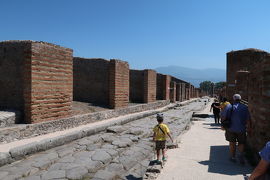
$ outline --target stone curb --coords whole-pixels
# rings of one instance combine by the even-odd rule
[[[174,104],[170,104],[164,107],[157,110],[154,110],[143,112],[139,114],[132,114],[128,117],[120,117],[113,121],[109,122],[105,122],[102,124],[84,128],[80,130],[76,130],[72,132],[70,132],[64,135],[56,136],[58,137],[49,138],[23,145],[15,147],[10,149],[9,152],[0,152],[0,166],[2,166],[22,159],[28,155],[43,151],[48,150],[52,148],[66,144],[78,139],[96,134],[102,131],[105,131],[108,127],[116,125],[120,125],[149,116],[153,115],[160,112],[163,112],[180,105],[181,106],[188,104],[197,100],[198,99],[191,99],[193,100],[186,101],[182,103]]]

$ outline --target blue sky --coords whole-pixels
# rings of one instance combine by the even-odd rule
[[[270,0],[264,0],[143,0],[39,0],[1,0],[0,5],[0,40],[22,40],[26,39],[44,41],[53,43],[74,49],[74,56],[87,57],[99,57],[108,59],[115,58],[124,60],[130,63],[131,68],[141,69],[172,65],[197,68],[220,68],[225,69],[226,61],[226,52],[234,50],[252,47],[270,51]]]

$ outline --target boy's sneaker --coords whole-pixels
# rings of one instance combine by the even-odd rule
[[[166,157],[162,157],[163,162],[164,161],[167,161]]]
[[[236,158],[234,157],[230,157],[230,159],[229,160],[234,163],[236,163]]]

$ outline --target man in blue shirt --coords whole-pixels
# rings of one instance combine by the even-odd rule
[[[268,142],[264,148],[259,152],[261,159],[259,163],[249,178],[249,180],[256,180],[254,179],[263,180],[269,180],[270,177],[266,173],[269,167],[270,163],[270,141],[268,141]]]
[[[239,158],[239,160],[241,164],[245,164],[243,153],[244,151],[244,147],[246,140],[246,127],[247,123],[250,118],[248,107],[240,102],[241,101],[241,97],[238,93],[233,96],[234,103],[231,105],[227,105],[224,111],[222,119],[224,119],[230,117],[231,121],[230,123],[230,127],[226,129],[225,136],[227,141],[229,141],[230,153],[230,159],[232,162],[236,162],[235,153],[236,155],[236,144],[238,141],[238,149],[240,153]]]

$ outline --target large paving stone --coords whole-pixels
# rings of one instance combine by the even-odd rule
[[[124,148],[129,146],[133,144],[132,140],[131,140],[127,138],[123,138],[123,139],[116,140],[112,142],[112,145],[114,145],[120,148]]]
[[[89,173],[94,173],[98,171],[98,170],[104,166],[104,164],[100,161],[94,161],[89,159],[85,160],[84,160],[78,159],[80,160],[76,160],[75,163],[86,168],[87,169]]]
[[[117,157],[115,156],[119,155],[118,151],[117,151],[113,149],[106,149],[106,151],[109,155],[110,154],[111,157]]]
[[[57,161],[57,162],[62,163],[71,163],[75,161],[75,158],[71,156],[73,155],[67,155],[69,156],[66,156]]]
[[[88,172],[88,170],[86,168],[82,167],[77,167],[73,169],[70,169],[70,170],[66,172],[66,177],[69,179],[75,180],[78,179],[82,179]]]
[[[98,144],[92,144],[87,146],[86,150],[89,151],[95,151],[93,150],[98,149],[103,145],[100,143],[96,143]]]
[[[92,151],[80,151],[82,152],[77,152],[73,154],[73,157],[76,159],[91,159],[91,156],[96,152]]]
[[[108,127],[107,130],[107,132],[117,133],[121,133],[126,130],[123,126],[111,126],[113,127]]]
[[[101,150],[97,151],[93,154],[91,158],[92,158],[93,161],[100,161],[104,163],[104,164],[107,163],[112,160],[112,157],[108,154],[110,153],[108,153],[104,150]]]
[[[42,180],[47,180],[56,179],[65,178],[66,176],[66,174],[64,170],[53,170],[55,171],[50,171],[46,172],[43,174],[42,174],[41,178],[42,176]]]
[[[41,177],[39,176],[31,176],[27,177],[22,179],[23,180],[41,180]]]
[[[142,128],[131,128],[129,131],[129,133],[135,135],[139,135],[143,133],[144,132]]]
[[[105,170],[101,170],[99,171],[94,175],[93,179],[102,180],[115,180],[115,176],[117,176],[112,172],[110,172]]]
[[[129,170],[130,169],[138,163],[134,158],[126,156],[121,156],[120,158],[119,156],[119,161],[123,166],[125,170]]]
[[[124,169],[123,165],[118,163],[113,163],[109,164],[106,168],[108,171],[113,172],[117,172],[125,170]]]
[[[1,171],[0,174],[0,179],[2,179],[8,175],[9,173],[6,171]]]
[[[58,154],[60,158],[61,158],[65,156],[73,153],[75,149],[74,147],[69,147],[69,148],[61,150],[61,152],[59,149]]]
[[[81,165],[74,163],[56,163],[52,165],[51,165],[49,169],[48,170],[48,171],[57,170],[66,170],[73,169],[77,167],[80,167]]]
[[[101,136],[101,137],[104,142],[106,142],[110,143],[116,140],[117,140],[117,138],[114,134],[110,133],[108,133]]]

